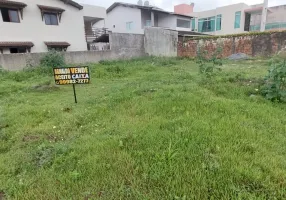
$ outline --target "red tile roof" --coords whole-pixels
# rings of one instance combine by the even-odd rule
[[[61,8],[57,7],[48,6],[42,5],[37,5],[41,10],[48,11],[49,11],[64,12],[65,10]]]
[[[6,0],[0,0],[0,6],[7,7],[8,7],[23,8],[27,6],[27,4],[21,2]]]
[[[32,47],[35,45],[31,42],[25,42],[27,41],[23,42],[19,41],[20,42],[1,42],[0,40],[0,47]]]
[[[66,47],[71,45],[67,42],[53,42],[55,41],[51,42],[52,41],[48,42],[44,42],[47,46],[54,47]]]
[[[28,5],[22,2],[13,1],[7,0],[0,0],[0,4],[1,6],[10,7],[23,8],[27,6]],[[83,8],[83,6],[72,0],[59,0],[65,3],[66,4],[68,4],[77,8],[80,10],[84,9]]]

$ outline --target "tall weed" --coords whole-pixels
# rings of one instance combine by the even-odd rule
[[[276,101],[281,102],[286,100],[286,58],[283,58],[276,56],[271,59],[270,65],[271,63],[271,67],[268,73],[268,74],[265,78],[265,82],[262,88],[262,93],[265,97],[267,99],[272,101]]]

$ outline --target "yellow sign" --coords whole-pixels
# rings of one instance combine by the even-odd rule
[[[55,68],[53,69],[54,73],[55,83],[58,85],[77,84],[89,84],[90,82],[90,74],[89,67],[69,67],[67,68]]]

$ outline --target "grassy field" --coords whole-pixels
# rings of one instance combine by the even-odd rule
[[[157,200],[166,199],[175,200],[202,199],[286,199],[286,104],[269,102],[260,96],[258,83],[267,73],[268,67],[266,61],[247,61],[223,64],[222,71],[211,78],[207,78],[198,73],[198,66],[192,60],[180,59],[151,58],[138,60],[113,62],[105,62],[101,64],[91,64],[92,81],[90,85],[76,86],[79,104],[74,104],[72,86],[46,86],[54,80],[51,74],[42,75],[37,71],[0,73],[0,198],[28,200],[39,199],[98,199]]]

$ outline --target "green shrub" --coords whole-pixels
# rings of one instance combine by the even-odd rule
[[[265,97],[267,99],[272,101],[276,101],[281,102],[286,100],[286,58],[280,58],[276,56],[271,60],[271,70],[270,68],[269,73],[265,78],[265,82],[262,88],[262,93]]]
[[[54,51],[56,50],[51,50],[41,58],[40,63],[42,67],[53,68],[58,67],[62,67],[66,66],[65,60],[63,55],[62,52]]]
[[[197,57],[196,62],[199,66],[199,71],[200,73],[205,75],[208,77],[212,76],[216,71],[221,71],[221,67],[220,69],[219,66],[222,66],[222,61],[221,56],[222,48],[217,48],[213,55],[209,55],[208,51],[204,50],[200,50]]]

